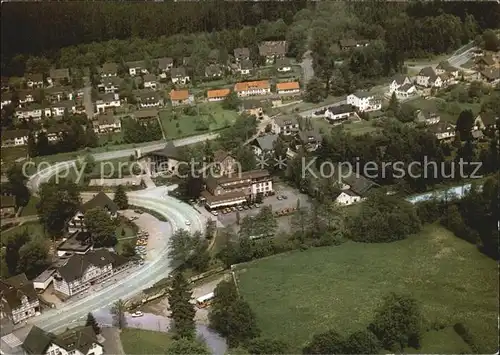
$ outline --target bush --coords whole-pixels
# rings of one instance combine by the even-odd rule
[[[464,324],[459,322],[454,325],[453,328],[455,331],[464,341],[466,343],[470,346],[474,353],[475,353],[479,352],[477,347],[474,342],[473,336],[470,333],[469,329]]]

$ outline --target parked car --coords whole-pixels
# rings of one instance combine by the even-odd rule
[[[191,222],[188,220],[186,220],[185,223],[188,227],[189,226],[191,225]]]
[[[285,199],[289,198],[285,195],[282,195],[283,200],[284,199]]]
[[[132,314],[131,316],[135,318],[136,317],[142,317],[143,315],[144,314],[140,311],[137,311],[133,313]]]
[[[232,208],[231,206],[231,211],[235,212],[237,210],[235,206],[233,206]]]
[[[248,210],[249,208],[249,206],[248,205],[244,205],[243,208],[244,210]]]
[[[282,200],[284,198],[280,195],[278,195],[277,198],[278,200]]]
[[[237,207],[238,211],[243,211],[243,207],[241,206],[239,206]]]
[[[211,215],[218,216],[219,213],[216,211],[212,211],[211,213],[213,214]]]

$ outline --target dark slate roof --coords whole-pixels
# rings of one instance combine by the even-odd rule
[[[235,58],[240,60],[241,59],[249,58],[250,54],[249,48],[235,48],[234,51],[234,56]]]
[[[499,78],[500,78],[500,69],[496,68],[488,68],[482,71],[481,70],[481,74],[490,80],[495,80]]]
[[[421,76],[423,76],[431,78],[431,80],[434,80],[437,76],[433,68],[431,67],[426,67],[422,69],[421,70],[418,75]]]
[[[283,56],[286,54],[287,46],[287,42],[285,41],[263,41],[259,46],[259,54],[262,56],[279,55]]]
[[[106,64],[105,62],[101,68],[101,73],[104,74],[116,74],[118,69],[118,67],[116,63],[112,62],[107,62]]]
[[[248,100],[243,100],[241,106],[242,104],[243,109],[247,109],[246,110],[250,109],[261,108],[263,107],[263,105],[261,101],[256,99],[250,99]]]
[[[27,279],[26,275],[22,273],[5,280],[0,281],[0,293],[7,303],[11,309],[18,308],[22,303],[22,298],[23,296],[27,297],[30,302],[37,300],[38,298],[32,282]]]
[[[405,84],[398,88],[398,91],[407,91],[413,87],[413,84],[409,83]]]
[[[453,72],[458,70],[458,69],[454,67],[447,61],[441,61],[436,68],[444,70],[448,72]]]
[[[101,268],[111,263],[114,267],[122,265],[129,260],[124,257],[111,252],[106,249],[100,249],[91,251],[85,254],[75,254],[70,257],[65,264],[58,268],[58,273],[67,283],[81,278],[84,274],[88,267],[92,265]]]
[[[253,68],[253,64],[251,60],[243,59],[240,64],[240,68],[243,70],[251,69]]]
[[[71,351],[78,350],[83,354],[87,354],[92,347],[94,343],[99,343],[96,337],[96,335],[91,325],[86,327],[81,327],[74,329],[70,329],[65,332],[61,334],[56,336],[53,342],[64,349],[69,352]]]
[[[42,82],[43,80],[43,74],[41,73],[28,73],[26,77],[27,80],[30,80],[34,82]]]
[[[167,57],[162,57],[164,58],[160,58],[156,59],[158,63],[158,67],[161,69],[165,69],[169,67],[173,64],[173,58]]]
[[[33,326],[22,344],[22,348],[29,354],[37,355],[41,354],[45,354],[45,350],[48,348],[52,341],[55,337],[54,335],[45,331],[37,326]]]
[[[407,77],[406,75],[398,74],[396,74],[393,79],[394,82],[395,80],[398,85],[402,85]]]
[[[178,160],[183,160],[180,155],[178,150],[175,146],[172,141],[168,141],[163,149],[157,150],[146,154],[146,156],[149,155],[155,155],[173,159]]]
[[[70,78],[70,73],[68,68],[63,68],[59,69],[50,69],[49,76],[53,79],[59,79]]]
[[[222,74],[222,70],[220,66],[215,64],[214,64],[207,66],[205,70],[205,73],[207,76],[220,75]]]
[[[493,65],[496,63],[491,55],[486,55],[477,59],[477,62],[484,62],[487,66]]]
[[[85,212],[88,210],[99,207],[103,208],[113,213],[116,213],[119,209],[112,199],[107,196],[103,191],[100,191],[97,195],[87,202],[81,205],[80,210],[81,208],[81,212]]]
[[[186,71],[184,67],[179,67],[177,68],[172,68],[171,71],[171,77],[174,78],[185,77],[186,75]]]
[[[152,82],[156,81],[157,78],[156,77],[154,74],[146,74],[145,76],[144,74],[143,81],[146,82]]]
[[[133,61],[124,63],[126,64],[128,68],[141,68],[141,69],[145,68],[145,62],[142,60],[138,60],[140,61]]]
[[[341,39],[339,42],[341,47],[356,47],[357,43],[357,41],[351,38],[349,39]]]
[[[256,145],[257,145],[263,150],[273,150],[274,148],[274,143],[278,138],[280,136],[271,134],[270,135],[266,135],[261,137],[257,137],[255,140]]]
[[[344,105],[332,106],[327,109],[333,114],[335,115],[338,114],[343,114],[348,113],[355,112],[355,108],[351,105],[347,104],[342,104]]]
[[[300,139],[303,143],[317,142],[321,142],[322,140],[322,135],[316,130],[302,130],[298,132],[298,135]]]
[[[298,124],[298,120],[296,116],[279,116],[274,118],[275,123],[280,127],[288,125],[293,125]]]
[[[359,92],[355,92],[354,95],[359,98],[365,98],[375,96],[369,92],[365,91],[357,91]]]
[[[496,116],[493,112],[489,111],[487,112],[483,112],[478,115],[484,125],[486,126],[495,124],[498,119],[499,121],[499,117]]]
[[[351,190],[356,194],[363,197],[369,190],[379,185],[357,173],[353,172],[350,176],[343,178],[343,182],[349,185]]]

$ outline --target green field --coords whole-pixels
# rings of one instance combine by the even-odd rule
[[[423,98],[419,98],[414,100],[409,101],[409,104],[417,109],[422,110],[426,110],[430,112],[437,112],[440,116],[442,121],[451,123],[455,124],[458,117],[461,111],[464,110],[471,109],[474,115],[478,114],[480,110],[481,104],[477,103],[470,103],[448,102],[447,103],[448,106],[455,104],[458,112],[451,112],[447,110],[443,110],[441,104],[440,106],[439,101],[444,102],[444,100],[439,98],[432,98],[427,100]]]
[[[160,119],[164,133],[167,139],[173,139],[180,138],[222,129],[233,123],[238,115],[237,111],[232,111],[224,110],[220,103],[204,103],[196,105],[196,110],[200,109],[198,114],[191,116],[184,114],[182,108],[178,108],[174,112],[166,110],[160,112]]]
[[[2,232],[1,233],[1,237],[2,239],[7,238],[13,235],[27,231],[30,235],[34,235],[45,236],[44,232],[43,227],[39,222],[27,222],[23,224],[7,230]]]
[[[347,121],[343,123],[341,127],[344,131],[349,133],[355,136],[373,132],[378,129],[373,125],[373,121],[358,120],[360,121]],[[319,129],[326,133],[329,132],[333,128],[337,128],[341,126],[336,126],[331,124],[323,118],[318,118],[313,120],[313,124]]]
[[[128,355],[131,354],[165,354],[165,351],[171,340],[169,334],[161,332],[127,328],[122,330],[120,336],[124,352]]]
[[[23,208],[21,213],[21,217],[35,215],[39,214],[36,207],[40,200],[37,196],[32,195],[29,200],[27,205],[24,207]]]
[[[237,276],[240,291],[257,315],[259,325],[266,336],[280,338],[290,343],[295,351],[299,351],[312,334],[334,328],[345,334],[368,326],[383,296],[392,291],[411,294],[421,303],[424,316],[428,324],[436,322],[451,326],[457,322],[462,322],[468,326],[480,350],[491,353],[497,347],[498,283],[498,271],[495,261],[484,256],[472,245],[460,239],[440,226],[426,226],[422,232],[405,240],[386,244],[368,244],[349,242],[337,247],[318,248],[278,255],[238,266]],[[439,343],[446,344],[440,351],[448,353],[463,345],[452,332],[441,330],[439,334],[427,333],[425,337],[440,337]],[[423,344],[430,344],[422,352],[430,351],[438,341],[424,339]]]

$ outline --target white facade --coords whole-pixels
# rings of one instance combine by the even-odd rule
[[[239,70],[241,75],[249,75],[251,70],[252,69],[241,69]]]
[[[249,88],[249,89],[237,92],[237,95],[240,97],[250,96],[259,95],[265,95],[270,93],[270,89],[269,87],[265,88],[260,88],[254,87],[256,88]]]
[[[455,130],[453,129],[454,130],[450,130],[442,132],[435,133],[436,136],[438,140],[447,139],[455,137]]]
[[[1,103],[1,107],[0,108],[4,108],[3,107],[10,104],[11,102],[11,100],[9,99],[2,99]]]
[[[405,77],[402,83],[399,83],[395,80],[394,79],[390,85],[389,89],[389,93],[391,94],[397,90],[400,87],[406,84],[411,84],[411,82],[409,78],[407,77]]]
[[[292,70],[291,66],[283,66],[285,67],[281,67],[276,70],[279,72],[290,72]]]
[[[12,310],[11,316],[14,324],[17,324],[37,315],[37,310],[40,307],[39,300],[37,299],[30,302],[27,297],[23,295],[21,299],[21,306],[18,307]]]
[[[416,77],[416,81],[419,86],[428,87],[438,87],[436,88],[442,87],[443,84],[441,79],[439,76],[435,76],[435,78],[432,78],[428,76],[423,75],[419,75]]]
[[[120,119],[116,119],[115,121],[111,123],[107,123],[97,124],[94,126],[94,132],[98,134],[112,132],[120,132],[121,130],[121,121]]]
[[[149,89],[151,89],[156,90],[157,86],[157,82],[155,81],[147,81],[145,82],[144,83],[144,88]]]
[[[143,74],[148,74],[148,70],[144,68],[138,67],[133,67],[129,68],[129,74],[130,76],[134,76],[138,75],[142,73]]]
[[[296,89],[288,89],[278,90],[277,93],[280,94],[286,94],[299,93],[300,91],[300,89],[298,88]]]
[[[268,193],[272,191],[273,191],[273,187],[272,180],[267,181],[253,182],[252,181],[251,191],[252,195],[256,195],[259,193]]]
[[[190,80],[190,78],[187,74],[186,76],[180,77],[172,77],[171,79],[173,84],[180,84],[184,85],[188,83]]]
[[[374,98],[374,96],[357,96],[356,94],[352,94],[347,96],[347,104],[353,105],[355,107],[360,111],[364,112],[380,110],[381,108],[381,101]]]
[[[397,89],[396,92],[396,96],[399,98],[406,98],[416,94],[416,89],[414,85],[411,85],[410,87],[406,89],[406,88],[402,86]]]
[[[42,115],[45,115],[45,117],[49,117],[53,114],[50,108],[38,108],[36,109],[27,109],[17,110],[15,113],[16,118],[21,118],[38,120],[42,118]]]
[[[273,134],[277,134],[290,135],[298,131],[299,130],[299,126],[298,122],[294,121],[292,121],[288,124],[286,123],[282,125],[281,125],[277,123],[273,120],[272,125],[272,130],[271,130]]]
[[[98,112],[104,112],[106,109],[116,107],[120,107],[121,105],[120,99],[118,94],[115,94],[113,98],[109,100],[100,100],[96,101],[96,107]]]
[[[76,349],[68,351],[62,347],[52,342],[47,349],[44,355],[100,355],[104,354],[103,346],[97,343],[93,343],[92,346],[86,354],[83,354],[80,350]]]
[[[54,289],[57,291],[62,293],[67,296],[71,296],[75,294],[79,293],[89,288],[95,282],[100,282],[112,276],[113,275],[113,271],[111,263],[102,267],[102,268],[91,265],[85,270],[82,277],[67,283],[56,271],[56,275],[54,278]]]
[[[360,196],[352,194],[349,194],[345,192],[341,192],[337,197],[335,200],[339,205],[350,205],[357,202],[359,202],[363,199]]]
[[[63,116],[66,108],[68,109],[68,112],[73,113],[76,111],[76,106],[67,107],[59,106],[55,106],[53,107],[52,108],[52,112],[53,116]]]

